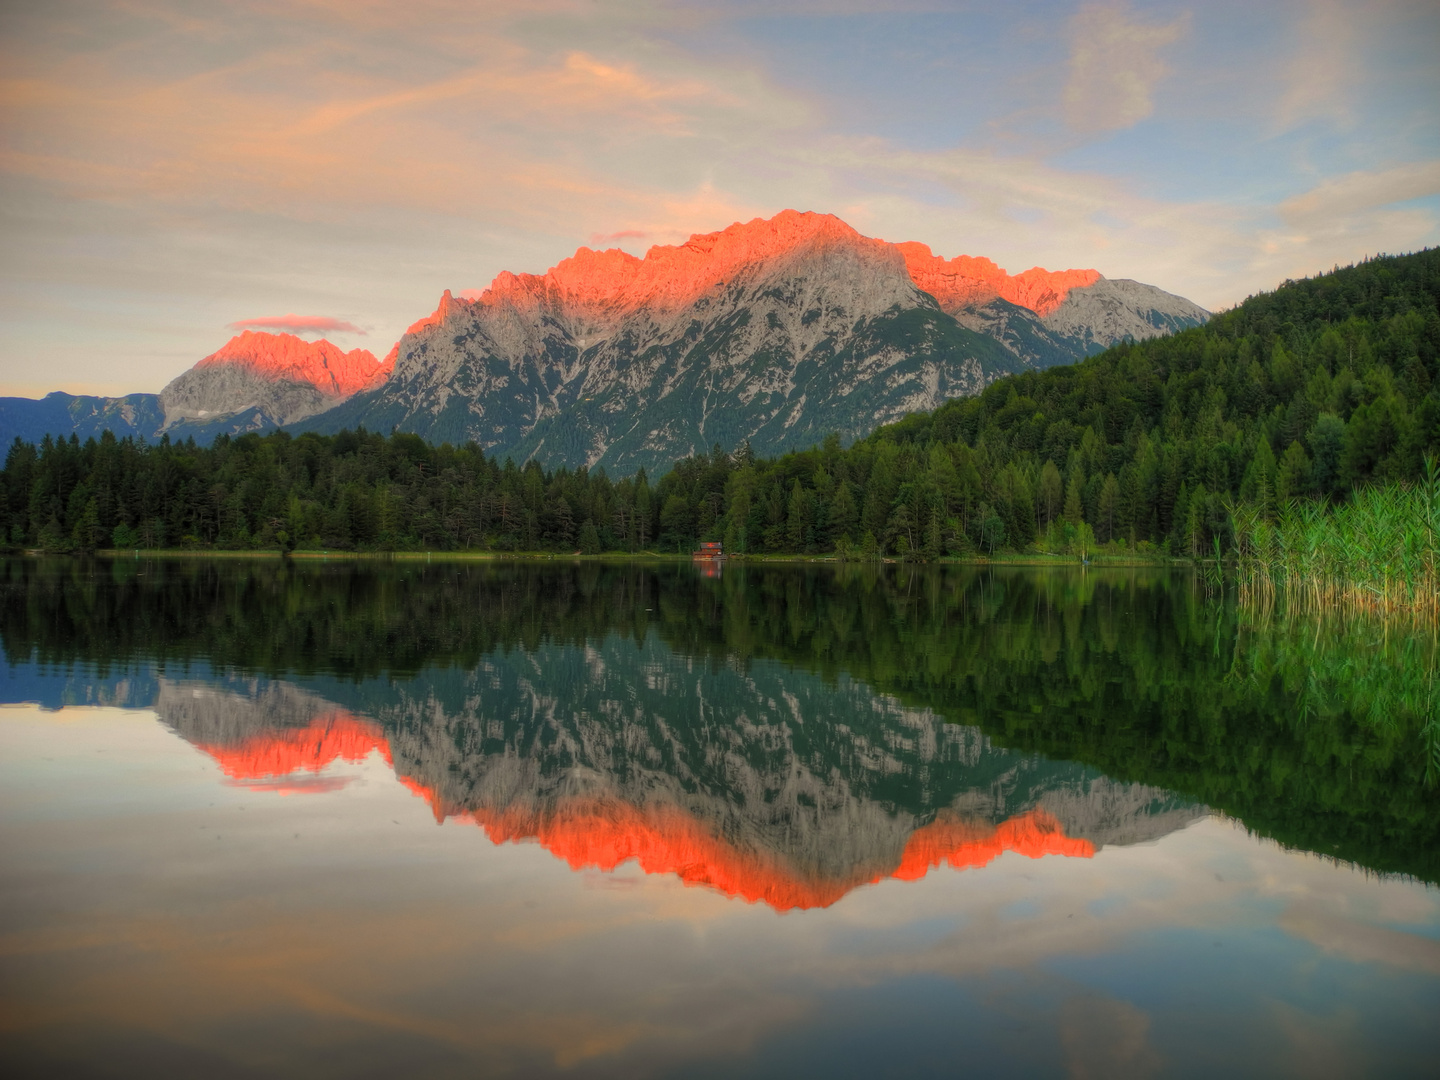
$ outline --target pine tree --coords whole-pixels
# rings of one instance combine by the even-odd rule
[[[1068,524],[1077,527],[1084,520],[1081,493],[1084,480],[1083,469],[1077,466],[1072,472],[1066,495],[1063,512],[1063,518]]]
[[[1115,515],[1119,505],[1120,497],[1119,483],[1113,472],[1106,474],[1098,499],[1098,511],[1097,515],[1098,537],[1102,542],[1109,542],[1114,536]]]

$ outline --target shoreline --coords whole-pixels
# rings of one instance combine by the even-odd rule
[[[160,559],[230,559],[315,561],[496,562],[635,562],[753,565],[828,565],[997,566],[1126,568],[1196,568],[1202,561],[1185,558],[1145,555],[1096,555],[1085,561],[1076,556],[1037,554],[950,556],[927,562],[905,561],[895,557],[868,559],[846,559],[835,555],[799,554],[728,555],[719,560],[696,559],[687,554],[648,551],[595,553],[463,551],[365,551],[297,550],[286,554],[277,549],[99,549],[88,552],[57,552],[40,549],[14,549],[4,552],[5,557],[129,560]]]

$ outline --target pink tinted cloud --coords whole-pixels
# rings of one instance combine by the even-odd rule
[[[239,331],[247,330],[270,330],[286,332],[340,332],[357,334],[363,336],[367,333],[350,322],[323,316],[301,316],[292,314],[282,316],[266,317],[236,321],[228,325],[228,329]]]
[[[322,794],[340,790],[348,786],[355,777],[349,776],[339,777],[305,777],[258,781],[242,780],[226,780],[226,786],[245,789],[251,791],[277,793],[281,795]]]
[[[630,239],[645,239],[648,234],[644,230],[623,230],[610,233],[593,233],[590,238],[592,243],[598,243]]]

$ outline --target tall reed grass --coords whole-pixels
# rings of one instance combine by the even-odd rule
[[[1231,511],[1237,550],[1236,572],[1242,606],[1266,608],[1282,598],[1289,610],[1315,610],[1418,617],[1432,623],[1440,618],[1440,471],[1432,458],[1426,462],[1426,476],[1417,482],[1356,490],[1347,503],[1333,507],[1321,502],[1291,500],[1283,505],[1273,520],[1254,506],[1238,506]]]

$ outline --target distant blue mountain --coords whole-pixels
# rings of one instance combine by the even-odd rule
[[[0,438],[7,447],[17,436],[27,442],[38,442],[46,435],[66,437],[73,433],[83,440],[109,430],[119,438],[129,435],[149,441],[155,440],[164,421],[164,414],[157,394],[138,393],[116,398],[53,392],[38,400],[18,397],[0,398]]]

